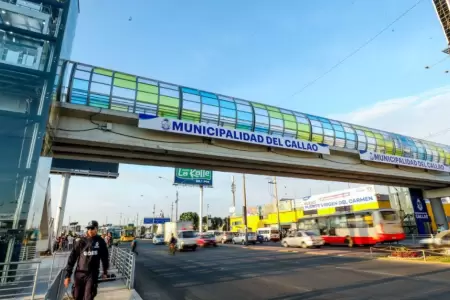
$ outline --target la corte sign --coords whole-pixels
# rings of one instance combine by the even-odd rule
[[[358,188],[342,190],[342,191],[328,193],[316,195],[312,195],[312,196],[306,199],[296,200],[295,205],[299,208],[303,208],[304,211],[315,210],[325,208],[331,208],[347,206],[357,204],[363,204],[372,203],[377,201],[377,197],[376,192],[374,186],[371,185]]]
[[[300,151],[324,154],[331,154],[327,145],[304,141],[293,138],[286,138],[279,136],[268,135],[261,133],[237,130],[210,124],[200,123],[195,123],[183,120],[171,119],[148,115],[140,114],[139,119],[138,127],[148,129],[188,135],[200,136],[231,141],[247,143],[270,147],[274,147]]]
[[[450,166],[440,163],[411,158],[397,156],[393,155],[378,153],[370,151],[360,151],[360,159],[363,160],[389,164],[406,166],[409,167],[419,168],[438,171],[450,172]]]

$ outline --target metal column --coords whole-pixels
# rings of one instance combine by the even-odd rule
[[[62,226],[63,222],[66,205],[68,191],[70,180],[71,174],[69,173],[64,173],[62,176],[62,183],[61,188],[60,199],[57,211],[56,210],[55,226],[54,231],[56,235],[54,236],[58,237],[61,233]]]
[[[200,202],[199,219],[199,233],[202,233],[203,231],[203,227],[202,229],[203,223],[203,189],[204,189],[202,185],[200,187]]]

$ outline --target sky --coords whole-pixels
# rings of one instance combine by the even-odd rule
[[[152,0],[119,1],[101,0],[80,0],[81,7],[71,59],[76,61],[272,105],[443,143],[450,144],[450,131],[448,119],[450,108],[450,88],[449,79],[450,59],[437,63],[447,57],[441,52],[446,46],[446,40],[430,0],[423,0],[395,23],[384,30],[390,24],[419,1],[415,0],[272,1],[268,0],[187,1],[181,0],[156,1]],[[71,218],[83,224],[92,219],[117,223],[122,214],[122,220],[152,216],[152,206],[170,216],[170,207],[175,198],[175,189],[170,182],[173,177],[173,168],[121,165],[119,179],[112,180],[72,177],[68,196],[65,223]],[[225,217],[231,204],[231,174],[214,172],[214,188],[205,190],[205,208],[209,203],[209,214]],[[278,192],[280,197],[297,197],[347,188],[348,184],[295,179],[279,178]],[[271,198],[266,176],[247,175],[247,197],[249,206],[267,203]],[[199,210],[199,188],[179,187],[179,213]],[[52,203],[55,211],[59,197],[61,177],[52,175]],[[242,205],[241,174],[234,174],[237,186],[237,206]],[[338,67],[329,70],[342,60]],[[94,208],[88,212],[85,207]]]

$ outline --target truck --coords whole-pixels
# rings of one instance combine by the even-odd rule
[[[181,221],[177,222],[166,222],[164,225],[164,243],[169,244],[171,237],[172,233],[174,234],[176,238],[179,231],[186,230],[193,230],[193,223],[190,221]]]
[[[125,226],[122,228],[120,240],[122,242],[130,242],[134,240],[136,232],[136,227],[132,224],[127,225],[129,226]]]

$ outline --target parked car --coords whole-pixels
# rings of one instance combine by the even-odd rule
[[[261,245],[265,240],[265,239],[263,235],[259,235],[258,233],[257,238],[257,243],[258,241]]]
[[[433,237],[420,240],[419,243],[423,246],[431,249],[450,248],[450,230],[446,230],[439,233]]]
[[[153,238],[153,244],[156,245],[160,245],[164,244],[164,236],[162,235],[155,235]]]
[[[202,233],[204,234],[200,234],[197,239],[197,245],[201,247],[205,247],[210,246],[217,247],[217,245],[216,240],[214,235],[209,233]]]
[[[153,234],[149,233],[146,233],[144,236],[145,239],[152,239],[153,238]]]
[[[220,238],[220,242],[223,244],[227,243],[231,243],[233,238],[234,234],[230,232],[223,232],[223,233]]]
[[[282,240],[282,245],[285,247],[303,247],[301,248],[315,247],[320,248],[324,243],[322,237],[315,233],[315,232],[303,230],[299,230],[291,233]]]
[[[198,234],[196,231],[186,230],[184,231],[179,231],[178,234],[177,242],[176,247],[179,251],[183,251],[189,249],[195,251],[197,247],[197,238]]]
[[[235,244],[245,244],[245,233],[239,233],[232,238],[232,243]],[[247,239],[248,243],[255,245],[257,240],[256,234],[252,232],[248,232],[247,235]]]

